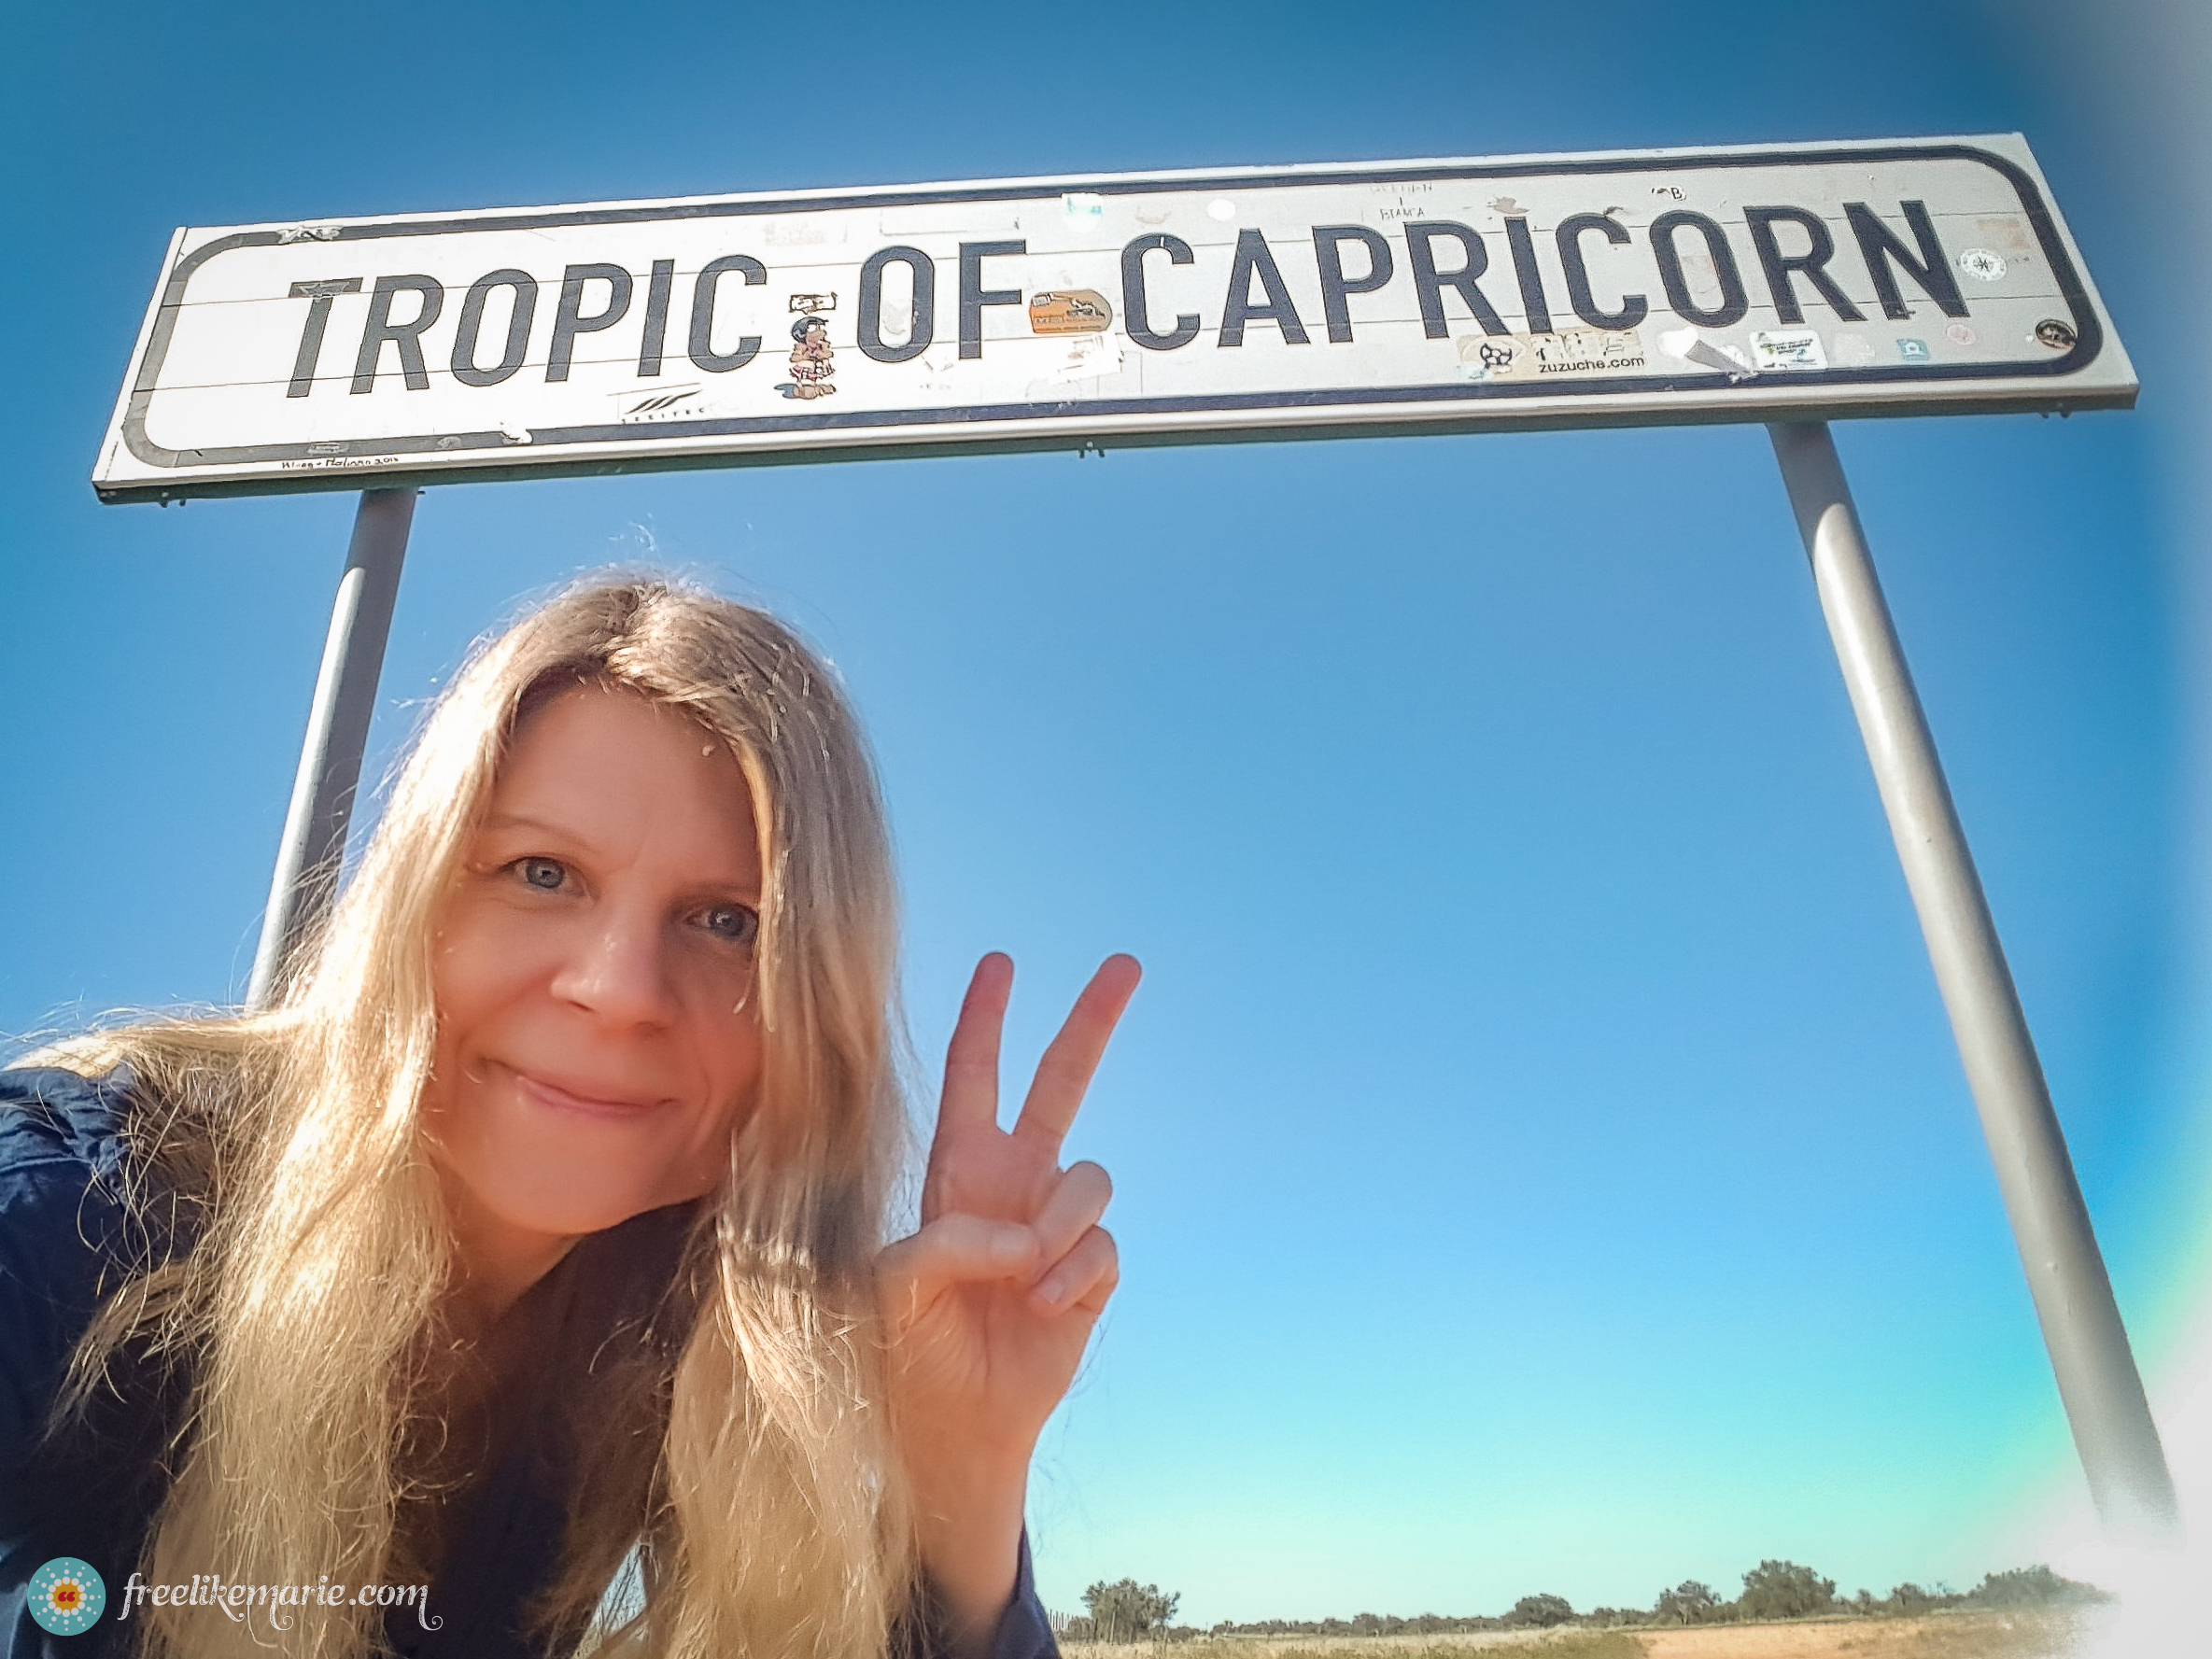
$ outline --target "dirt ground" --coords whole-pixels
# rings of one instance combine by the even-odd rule
[[[2055,1612],[1995,1613],[1950,1613],[1912,1619],[1845,1619],[1783,1624],[1614,1631],[1486,1632],[1436,1637],[1207,1638],[1178,1644],[1065,1644],[1066,1659],[2071,1659],[2086,1628],[2075,1615]]]
[[[1784,1624],[1726,1626],[1635,1632],[1648,1659],[2064,1659],[2075,1651],[2078,1627],[2071,1615],[2045,1613],[2003,1614],[1977,1613],[1894,1620],[1842,1620]]]

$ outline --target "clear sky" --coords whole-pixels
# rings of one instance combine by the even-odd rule
[[[470,641],[528,596],[607,560],[657,559],[782,611],[840,665],[879,744],[906,881],[908,990],[918,1050],[933,1064],[975,955],[1012,950],[1024,1057],[1099,955],[1133,949],[1149,974],[1070,1148],[1112,1169],[1126,1284],[1041,1457],[1031,1517],[1048,1601],[1124,1574],[1182,1591],[1185,1619],[1499,1610],[1534,1590],[1620,1605],[1785,1555],[1876,1592],[2008,1567],[2079,1480],[1985,1154],[1763,431],[1742,427],[1062,454],[437,488],[421,501],[372,750],[375,771]],[[2205,1167],[2199,553],[2181,464],[2204,429],[2174,160],[2125,88],[2158,72],[2159,36],[2099,32],[2157,8],[1863,0],[1857,5],[872,7],[231,4],[14,8],[0,58],[12,255],[0,267],[12,396],[0,402],[0,1031],[21,1034],[112,1008],[242,994],[353,500],[345,495],[106,509],[86,478],[172,227],[500,204],[1059,172],[2017,130],[2034,142],[2146,382],[2135,415],[1858,422],[1838,433],[2130,1319],[2153,1364],[2181,1346],[2205,1258]]]

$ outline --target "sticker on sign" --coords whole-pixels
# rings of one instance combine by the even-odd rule
[[[822,190],[179,231],[172,247],[93,478],[108,500],[887,455],[1374,433],[2129,406],[2135,377],[2024,139],[1998,136],[1327,165]]]

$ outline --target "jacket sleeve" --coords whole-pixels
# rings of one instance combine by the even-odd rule
[[[71,1355],[93,1316],[112,1268],[127,1252],[128,1230],[120,1197],[120,1145],[111,1106],[96,1084],[69,1072],[41,1068],[0,1072],[0,1541],[11,1535],[8,1497],[41,1438]]]
[[[1049,1616],[1036,1590],[1028,1539],[1025,1530],[1019,1539],[1016,1580],[1011,1596],[993,1634],[988,1659],[1060,1659]],[[925,1582],[921,1605],[901,1620],[892,1638],[891,1651],[896,1659],[951,1659],[951,1647]]]
[[[66,1652],[86,1659],[109,1648],[103,1635],[53,1637],[36,1627],[26,1606],[28,1581],[46,1561],[61,1554],[90,1555],[99,1545],[54,1530],[50,1470],[37,1468],[41,1442],[71,1355],[96,1310],[109,1268],[123,1251],[127,1228],[114,1178],[120,1156],[111,1103],[97,1085],[64,1070],[0,1070],[0,1659],[39,1659]]]
[[[1036,1589],[1029,1544],[1025,1529],[1019,1541],[1017,1575],[1013,1595],[994,1634],[991,1659],[1059,1659],[1059,1652],[1048,1614]]]

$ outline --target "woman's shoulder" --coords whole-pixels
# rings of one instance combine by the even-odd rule
[[[92,1078],[63,1068],[41,1066],[0,1070],[0,1328],[8,1337],[0,1347],[0,1474],[24,1457],[39,1435],[70,1356],[105,1296],[133,1264],[135,1240],[124,1184],[124,1132],[131,1079],[120,1072]]]
[[[134,1556],[148,1481],[157,1477],[167,1396],[150,1396],[144,1411],[107,1409],[106,1391],[100,1394],[105,1414],[73,1438],[49,1439],[72,1357],[106,1299],[146,1262],[143,1174],[134,1174],[129,1131],[136,1102],[133,1075],[125,1068],[80,1072],[60,1064],[0,1068],[0,1653],[48,1652],[14,1596],[33,1565],[50,1557],[71,1554],[107,1566]]]
[[[121,1181],[125,1127],[132,1078],[122,1067],[93,1077],[56,1065],[25,1065],[0,1070],[0,1210],[35,1199],[56,1187],[82,1190],[95,1184],[113,1187]]]

